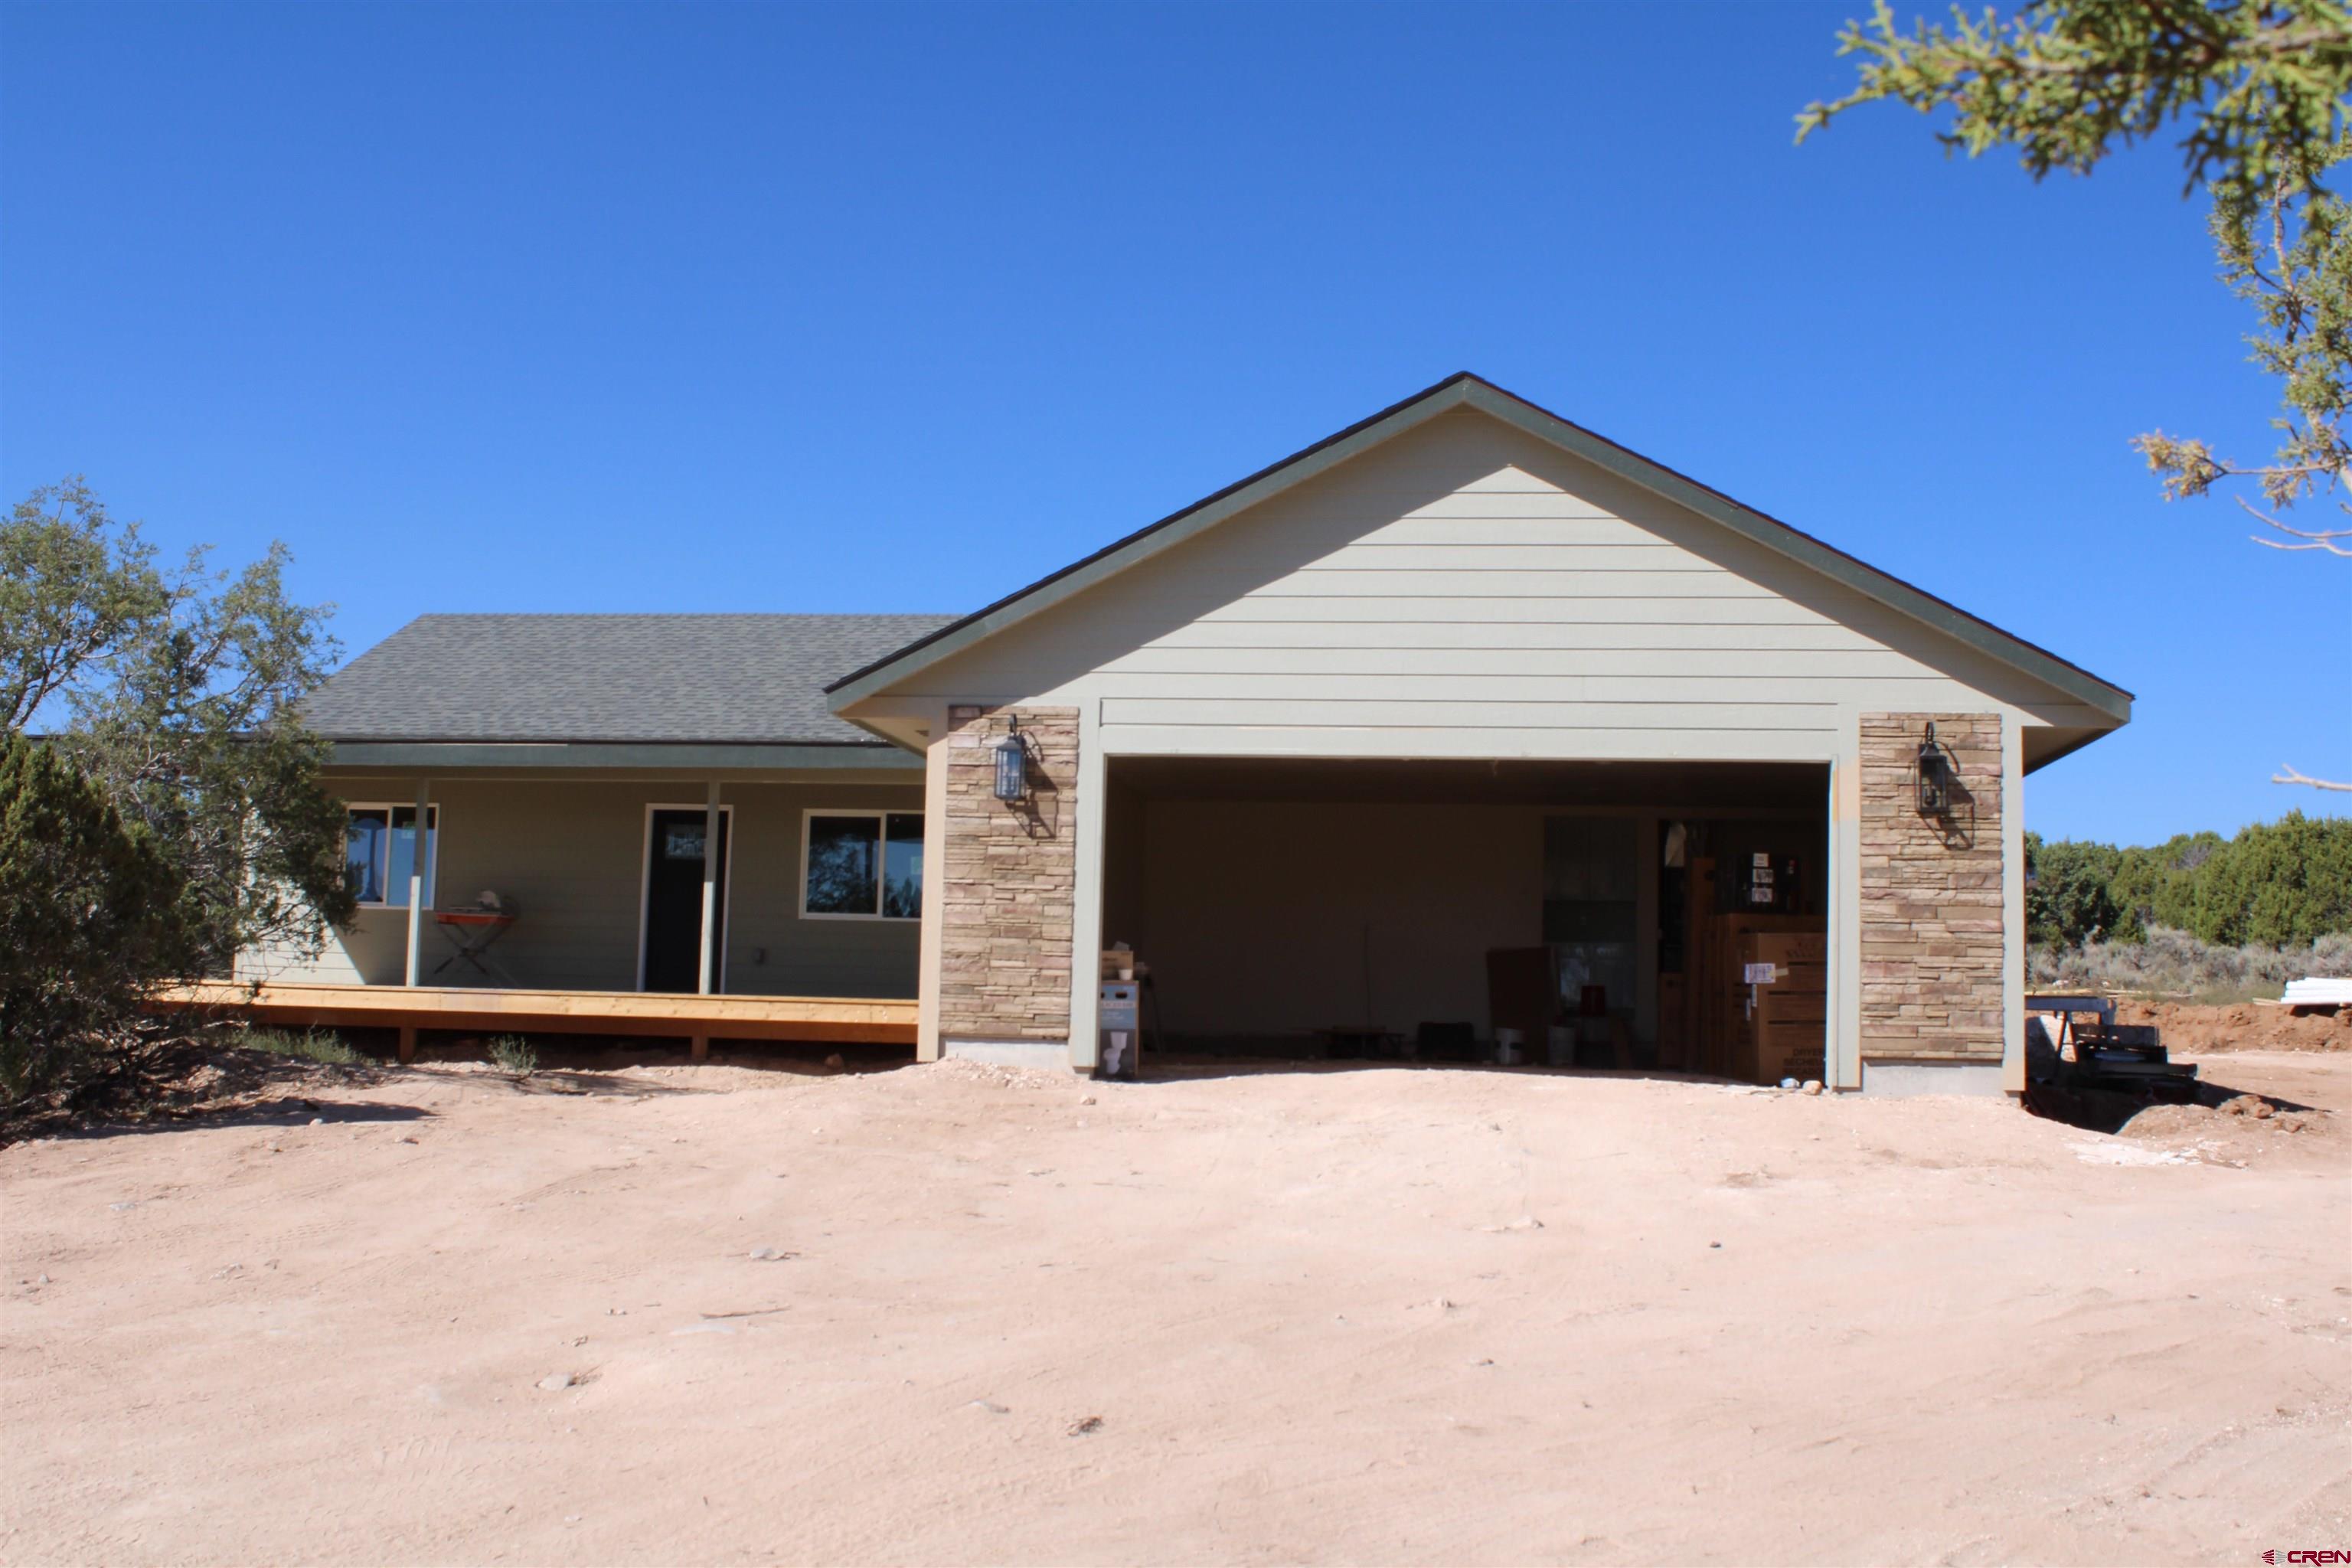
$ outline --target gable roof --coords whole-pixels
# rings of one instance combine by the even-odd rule
[[[420,616],[339,670],[302,703],[310,727],[335,742],[720,742],[876,746],[875,737],[829,713],[819,685],[828,674],[856,666],[937,628],[947,617],[918,615],[691,615],[459,614]]]
[[[2133,694],[2087,670],[1727,495],[1640,455],[1465,371],[1425,389],[1103,548],[964,617],[943,625],[839,679],[825,689],[835,712],[1236,514],[1456,407],[1477,409],[1777,552],[2084,702],[2122,723],[2128,721]]]

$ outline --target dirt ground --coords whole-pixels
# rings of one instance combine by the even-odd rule
[[[313,1072],[276,1100],[188,1123],[45,1140],[0,1151],[5,1230],[0,1301],[0,1561],[46,1563],[2252,1563],[2262,1552],[2352,1542],[2352,1054],[2236,1053],[2210,1061],[2208,1076],[2322,1114],[2265,1118],[2188,1107],[2105,1137],[1987,1100],[1811,1098],[1676,1080],[1460,1069],[1280,1069],[1110,1086],[957,1064],[821,1077],[725,1067],[542,1074],[520,1086],[477,1067]]]
[[[2156,1025],[2168,1048],[2177,1053],[2207,1054],[2250,1050],[2280,1051],[2352,1051],[2352,1010],[2294,1013],[2282,1006],[2248,1003],[2222,1005],[2129,1001],[2117,1004],[2117,1023]]]

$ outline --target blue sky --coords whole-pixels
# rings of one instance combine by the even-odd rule
[[[1459,368],[1475,371],[2092,668],[2139,694],[2136,724],[2029,782],[2032,827],[2137,842],[2331,804],[2266,782],[2277,763],[2352,776],[2352,567],[2257,548],[2229,502],[2166,506],[2126,442],[2153,426],[2263,456],[2273,406],[2168,145],[2037,187],[2005,156],[1947,161],[1918,117],[1881,109],[1792,147],[1793,112],[1850,80],[1832,37],[1853,4],[1488,6],[27,5],[0,8],[0,488],[8,498],[76,470],[167,545],[208,542],[236,561],[281,538],[354,653],[425,610],[961,610],[972,607]]]

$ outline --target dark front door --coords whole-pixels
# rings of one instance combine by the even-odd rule
[[[714,891],[714,908],[720,925],[714,949],[713,989],[718,987],[716,955],[723,951],[728,815],[719,815],[718,845],[706,847],[706,813],[698,809],[656,809],[653,815],[646,886],[644,989],[650,992],[695,993],[698,987],[705,853],[714,854],[719,880]]]

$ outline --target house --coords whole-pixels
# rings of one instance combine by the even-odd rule
[[[347,665],[306,702],[306,720],[334,743],[327,777],[346,802],[357,915],[316,955],[266,950],[240,954],[236,979],[268,984],[274,1016],[323,1024],[435,1028],[558,1029],[758,1038],[912,1039],[919,915],[909,870],[921,858],[922,761],[828,712],[821,679],[939,628],[946,617],[889,615],[453,615],[421,616]],[[415,855],[419,816],[428,824],[423,865]]]
[[[882,1008],[850,1020],[919,1050],[1091,1068],[1097,1061],[1098,952],[1124,942],[1147,962],[1159,1033],[1205,1048],[1270,1049],[1318,1037],[1363,1043],[1442,1026],[1563,1027],[1631,1058],[1760,1077],[1804,1065],[1839,1089],[2014,1090],[2023,1087],[2021,779],[2129,721],[2129,692],[1474,375],[1454,376],[967,616],[429,616],[331,679],[311,707],[352,806],[354,874],[375,898],[320,962],[256,953],[239,973],[272,986],[447,993],[488,979],[427,944],[424,905],[435,921],[486,889],[521,907],[486,955],[505,966],[501,997],[562,987],[610,1006],[705,1008],[669,1033],[731,1034],[717,1009],[767,997]],[[779,1034],[834,1026],[811,1009],[771,1023]],[[425,867],[413,866],[418,815],[430,825]]]

